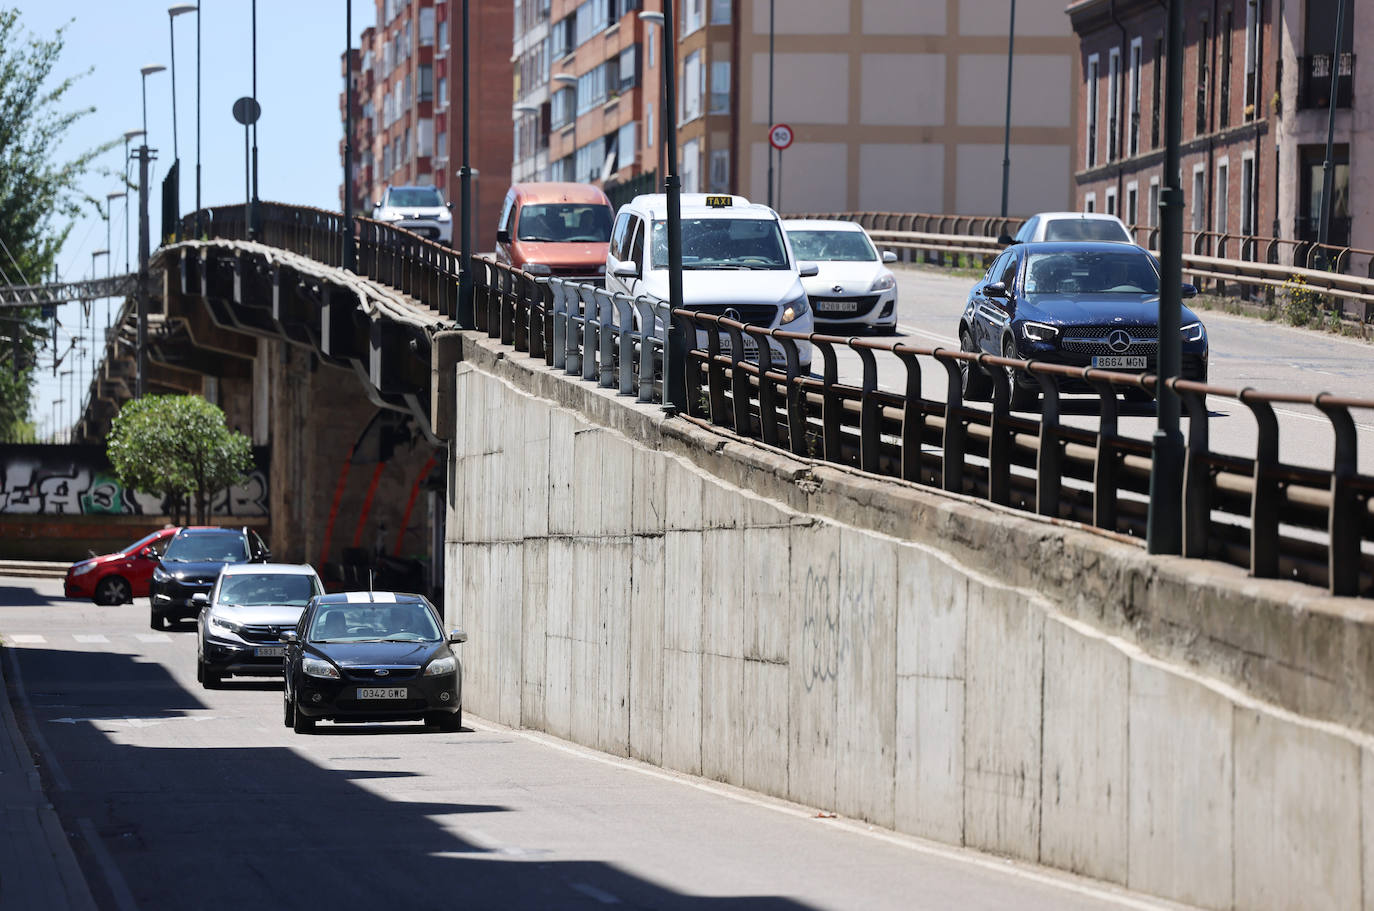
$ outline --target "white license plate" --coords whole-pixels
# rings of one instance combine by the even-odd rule
[[[744,346],[744,357],[747,359],[757,359],[758,355],[758,348],[757,343],[750,340],[746,340]],[[723,356],[729,356],[732,352],[732,340],[727,336],[722,336],[720,340],[720,351]]]
[[[357,699],[407,699],[408,691],[406,687],[379,688],[375,687],[359,687],[357,691]]]
[[[254,656],[260,658],[284,657],[285,651],[284,647],[259,647],[254,649]]]
[[[816,307],[819,312],[857,312],[858,304],[856,301],[818,301]]]
[[[1094,356],[1092,362],[1091,367],[1106,369],[1146,369],[1148,360],[1143,356]]]

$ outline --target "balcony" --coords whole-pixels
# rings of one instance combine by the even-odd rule
[[[1299,59],[1298,108],[1303,109],[1326,109],[1330,103],[1332,71],[1332,54],[1316,54]],[[1339,84],[1337,88],[1336,104],[1337,108],[1348,108],[1352,106],[1355,57],[1352,53],[1342,53],[1339,58]]]

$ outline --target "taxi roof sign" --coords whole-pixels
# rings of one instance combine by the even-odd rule
[[[721,208],[733,206],[733,197],[729,195],[707,195],[705,201],[708,208]]]

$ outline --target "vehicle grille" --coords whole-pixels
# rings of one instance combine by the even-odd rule
[[[1157,348],[1157,326],[1107,326],[1085,327],[1076,326],[1067,328],[1059,346],[1066,351],[1073,351],[1098,356],[1154,355]],[[1121,329],[1131,337],[1131,344],[1123,350],[1114,349],[1108,344],[1107,339],[1110,333]]]
[[[390,685],[390,681],[405,681],[417,679],[420,669],[416,667],[386,667],[389,672],[386,676],[375,675],[376,668],[371,667],[363,668],[350,668],[342,668],[349,680],[363,682],[380,686]]]
[[[242,627],[240,635],[245,641],[265,643],[274,645],[279,644],[282,632],[294,629],[294,624],[275,625],[261,624],[249,624]]]
[[[776,305],[743,304],[731,305],[704,305],[687,308],[714,315],[722,315],[728,310],[734,310],[739,314],[738,322],[760,326],[770,326],[776,317],[779,309]]]
[[[856,319],[866,316],[878,302],[880,295],[864,295],[848,297],[811,297],[810,301],[818,316],[836,319]],[[841,310],[841,306],[850,303],[856,303],[856,310]]]

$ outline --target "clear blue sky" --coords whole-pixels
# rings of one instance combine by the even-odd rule
[[[100,158],[81,188],[104,203],[106,194],[119,189],[124,160],[123,133],[142,126],[140,66],[157,62],[170,68],[147,78],[148,143],[157,153],[150,182],[150,227],[155,246],[160,220],[160,184],[173,159],[169,16],[172,0],[23,0],[17,4],[23,29],[45,38],[67,24],[65,48],[54,75],[61,78],[85,72],[63,102],[64,109],[94,108],[94,112],[79,121],[57,154],[65,159],[116,138],[121,144]],[[342,89],[341,58],[344,49],[346,0],[260,0],[257,5],[257,96],[263,112],[258,128],[260,198],[337,210],[342,171],[338,148],[342,135],[339,95]],[[201,130],[202,200],[206,206],[244,201],[243,128],[232,119],[232,101],[252,91],[251,0],[205,0],[201,30]],[[194,209],[196,85],[196,13],[176,18],[176,67],[178,140],[181,163],[181,210]],[[52,377],[50,356],[42,355],[32,414],[42,430],[51,429],[54,399],[70,397],[73,380],[82,399],[91,370],[89,354],[83,363],[70,356],[59,368],[80,370],[68,378]],[[106,248],[105,221],[94,209],[76,221],[57,261],[63,278],[87,277],[92,270],[91,252]],[[117,200],[111,222],[111,262],[116,273],[123,270],[126,252],[123,205]],[[80,305],[61,308],[60,350],[65,350],[73,332],[81,332]],[[376,18],[373,0],[353,0],[354,40]],[[137,199],[130,196],[130,264],[137,268]],[[94,309],[100,329],[105,325],[105,306],[99,302]],[[102,257],[95,266],[102,275],[106,267]]]

